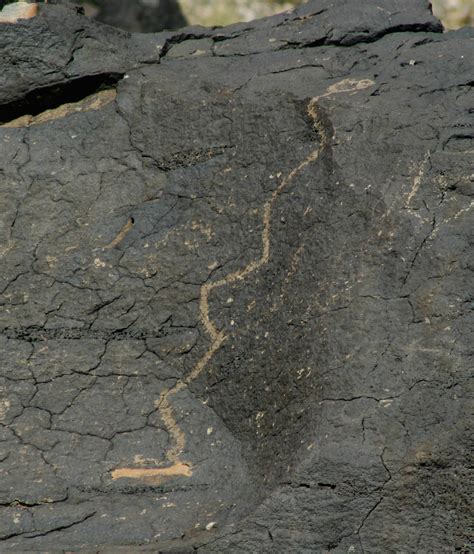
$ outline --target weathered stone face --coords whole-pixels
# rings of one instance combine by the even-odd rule
[[[187,28],[175,34],[133,35],[102,26],[63,6],[40,6],[37,16],[0,26],[0,262],[0,436],[0,534],[3,550],[146,548],[164,551],[244,552],[365,551],[442,551],[467,544],[467,368],[471,341],[469,261],[472,172],[471,88],[472,30],[445,34],[422,1],[350,4],[312,1],[291,14],[222,29]]]

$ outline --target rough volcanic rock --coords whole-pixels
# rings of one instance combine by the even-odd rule
[[[188,28],[176,33],[133,35],[93,22],[64,6],[40,5],[37,16],[0,25],[0,360],[0,551],[58,550],[188,552],[469,552],[468,366],[472,352],[472,199],[473,189],[472,30],[444,33],[423,0],[362,0],[355,2],[320,0],[283,15],[221,29]]]

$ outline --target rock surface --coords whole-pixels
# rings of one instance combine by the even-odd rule
[[[40,5],[36,16],[0,25],[0,362],[0,551],[187,552],[469,552],[469,497],[468,370],[472,346],[472,218],[473,172],[472,88],[473,30],[444,33],[423,0],[361,0],[356,3],[320,0],[283,15],[221,29],[190,28],[174,33],[132,35],[91,21],[65,6]]]

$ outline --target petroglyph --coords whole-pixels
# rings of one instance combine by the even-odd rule
[[[106,249],[111,249],[117,246],[121,243],[133,227],[134,225],[134,220],[131,216],[126,223],[112,241],[103,248]]]
[[[430,152],[427,152],[424,157],[420,165],[419,170],[414,179],[412,187],[409,193],[408,193],[405,206],[411,209],[410,205],[413,198],[414,198],[418,191],[425,173],[428,166],[428,163],[430,159]]]
[[[160,416],[169,435],[172,446],[166,453],[164,463],[170,464],[166,467],[149,469],[119,468],[112,472],[113,479],[127,478],[142,479],[148,475],[164,477],[183,476],[192,476],[192,464],[180,459],[186,445],[186,436],[176,419],[171,401],[172,396],[184,389],[200,375],[228,337],[223,330],[218,329],[209,314],[209,297],[214,290],[243,280],[266,265],[270,259],[271,247],[272,214],[275,203],[281,194],[304,169],[316,161],[332,139],[321,119],[319,101],[323,98],[342,93],[354,93],[374,85],[374,81],[366,79],[362,80],[345,79],[329,87],[324,94],[311,99],[307,107],[307,112],[319,136],[320,141],[318,147],[311,151],[308,156],[283,179],[263,206],[261,241],[261,255],[242,268],[214,281],[208,281],[201,286],[199,307],[201,323],[212,341],[209,348],[196,364],[191,372],[169,389],[163,391],[156,403]]]
[[[121,478],[126,478],[145,479],[152,480],[154,484],[158,484],[168,477],[181,476],[190,476],[192,472],[188,465],[177,463],[170,467],[154,468],[123,468],[112,471],[112,478],[115,480]]]

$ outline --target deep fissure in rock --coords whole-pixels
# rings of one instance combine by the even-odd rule
[[[33,116],[37,115],[45,111],[57,108],[64,104],[69,103],[78,102],[95,93],[116,88],[117,84],[123,77],[123,73],[110,72],[93,75],[89,75],[78,78],[31,90],[22,97],[16,99],[8,103],[0,105],[0,125],[4,124],[26,115]]]

